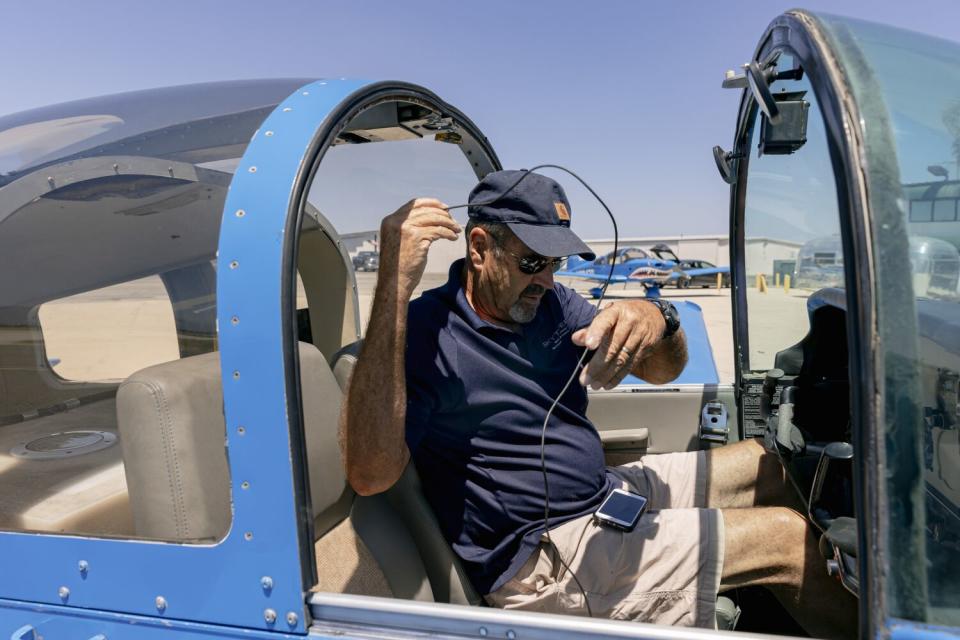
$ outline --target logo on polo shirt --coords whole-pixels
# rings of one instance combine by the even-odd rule
[[[551,336],[547,340],[542,343],[542,347],[552,350],[557,350],[563,343],[566,336],[572,332],[565,322],[561,322]]]
[[[561,221],[570,221],[570,215],[568,210],[564,203],[560,202],[554,202],[555,209],[557,213],[558,217]]]

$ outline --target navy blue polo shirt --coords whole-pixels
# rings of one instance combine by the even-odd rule
[[[483,321],[468,303],[461,281],[464,259],[451,265],[448,283],[410,302],[406,354],[407,405],[406,439],[425,492],[445,535],[479,593],[492,593],[514,576],[536,547],[544,527],[544,487],[540,455],[541,428],[548,409],[575,367],[581,351],[571,342],[571,334],[591,322],[596,309],[574,291],[559,285],[544,294],[535,318],[516,332]],[[551,415],[546,434],[545,460],[549,478],[551,527],[593,512],[614,486],[606,474],[601,440],[593,424],[586,418],[587,392],[574,380]]]

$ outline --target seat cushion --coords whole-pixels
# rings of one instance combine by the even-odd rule
[[[214,352],[153,366],[134,373],[120,385],[117,395],[118,425],[135,531],[139,536],[182,541],[206,541],[218,539],[228,532],[231,519],[229,473],[226,453],[219,357],[219,353]]]
[[[342,521],[315,543],[315,557],[318,581],[311,591],[392,597],[393,593],[382,571],[370,551],[357,534],[350,519]]]
[[[136,535],[169,540],[193,541],[218,539],[227,533],[231,517],[230,475],[227,460],[219,355],[218,351],[156,365],[136,372],[121,384],[117,394],[118,427]],[[310,473],[310,493],[318,538],[348,516],[353,498],[339,457],[338,426],[342,393],[324,356],[312,345],[300,342],[299,349],[305,447]]]

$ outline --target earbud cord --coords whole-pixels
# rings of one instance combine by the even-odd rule
[[[587,594],[576,574],[565,561],[558,547],[553,541],[550,533],[549,520],[550,503],[549,498],[549,482],[545,459],[545,436],[549,419],[561,399],[578,375],[590,350],[585,347],[572,373],[559,393],[554,400],[545,416],[541,431],[540,457],[544,488],[544,530],[548,543],[554,550],[563,568],[570,573],[583,597],[588,616],[593,617]],[[565,172],[580,182],[601,205],[609,216],[613,225],[614,237],[613,256],[616,256],[618,249],[618,227],[612,212],[603,200],[585,181],[572,171],[560,165],[542,164],[527,170],[502,193],[492,200],[458,205],[446,208],[450,210],[472,206],[486,206],[497,202],[516,187],[525,178],[538,169],[549,168],[557,169]],[[610,261],[610,268],[601,289],[597,304],[598,310],[604,298],[614,271],[615,259]]]

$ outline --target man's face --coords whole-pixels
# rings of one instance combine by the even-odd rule
[[[525,274],[520,271],[518,264],[519,258],[539,256],[511,234],[507,234],[500,245],[500,251],[485,251],[480,281],[481,302],[485,312],[502,321],[524,324],[532,321],[535,316],[543,295],[554,287],[553,269],[549,266],[536,274]],[[488,234],[488,240],[495,242]]]

